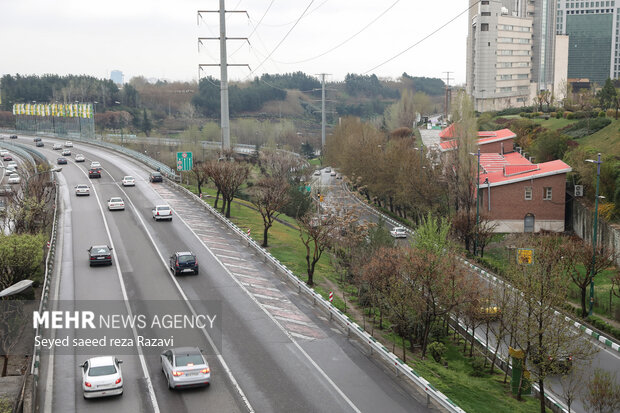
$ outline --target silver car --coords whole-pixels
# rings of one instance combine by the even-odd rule
[[[161,361],[162,371],[167,380],[169,388],[173,389],[182,387],[203,386],[208,386],[210,383],[210,369],[208,364],[200,349],[195,347],[181,347],[164,351],[161,355]]]
[[[123,391],[123,386],[122,371],[120,365],[123,361],[111,356],[105,356],[101,357],[95,357],[88,360],[80,365],[82,372],[82,389],[84,398],[91,398],[118,395],[122,395]]]
[[[75,187],[75,192],[76,196],[80,196],[83,195],[88,196],[90,195],[89,186],[84,184],[80,184],[76,186]]]

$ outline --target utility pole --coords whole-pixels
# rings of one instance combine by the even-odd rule
[[[321,76],[322,92],[322,102],[321,107],[322,119],[321,134],[322,132],[321,139],[321,153],[323,153],[323,149],[325,145],[326,137],[326,118],[325,101],[326,103],[325,96],[325,79],[326,73],[321,73],[320,76]]]
[[[450,81],[450,73],[454,73],[453,72],[447,71],[446,72],[442,72],[447,74],[445,91],[444,112],[444,122],[446,122],[447,124],[448,118],[449,105],[451,98],[451,92],[449,83]]]
[[[227,53],[226,44],[227,40],[249,40],[246,38],[227,38],[225,22],[226,18],[226,13],[245,13],[247,16],[247,11],[226,11],[225,6],[225,0],[219,0],[219,10],[208,10],[198,11],[198,17],[201,17],[201,13],[218,13],[220,22],[220,34],[219,38],[212,38],[208,37],[202,38],[198,38],[199,45],[202,43],[201,40],[219,40],[220,46],[220,76],[221,104],[221,125],[222,147],[223,151],[231,149],[230,138],[229,103],[228,94],[228,77],[227,70],[228,66],[245,66],[250,67],[246,64],[227,64]],[[216,66],[219,64],[199,64],[199,76],[200,70],[203,66]]]

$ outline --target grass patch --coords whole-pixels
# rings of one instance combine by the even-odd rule
[[[531,119],[535,122],[538,123],[543,127],[549,130],[556,130],[560,129],[577,122],[577,120],[571,120],[563,118],[558,119],[554,117],[550,117],[548,120],[540,118]]]
[[[510,391],[510,377],[505,385],[503,382],[504,374],[496,371],[493,375],[486,374],[486,377],[474,377],[470,374],[473,370],[471,359],[462,355],[462,346],[458,346],[449,339],[441,341],[446,345],[447,350],[444,357],[448,364],[446,368],[429,357],[424,360],[417,358],[408,361],[409,365],[419,374],[425,378],[435,387],[466,411],[480,413],[494,413],[499,411],[510,412],[540,412],[539,400],[530,396],[524,396],[522,401],[517,401]]]
[[[612,118],[612,123],[604,128],[591,135],[579,139],[580,144],[591,147],[602,153],[606,153],[614,155],[620,155],[620,119],[616,120]]]

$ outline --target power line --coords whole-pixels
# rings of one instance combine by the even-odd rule
[[[272,59],[274,61],[278,63],[285,64],[295,64],[307,62],[321,57],[335,50],[348,42],[359,35],[378,20],[397,4],[401,0],[396,0],[395,2],[381,13],[369,23],[360,30],[345,40],[335,46],[324,52],[316,56],[305,59],[299,61],[291,62],[285,62],[279,61]]]
[[[438,32],[467,12],[472,8],[478,4],[480,0],[478,0],[462,12],[457,15],[446,23],[441,26],[423,38],[399,53],[376,66],[370,69],[362,74],[367,74],[384,65],[405,53],[414,47],[418,45]]]
[[[294,23],[294,21],[289,21],[291,22],[276,24],[265,24],[264,22],[263,26],[270,27],[281,27],[290,25]],[[307,17],[323,6],[323,5],[329,1],[330,0],[324,0],[324,1],[312,10],[305,15],[305,17]]]
[[[310,7],[314,2],[316,0],[311,0],[307,7],[299,17],[295,23],[289,30],[286,34],[282,39],[263,61],[253,70],[248,74],[246,78],[248,78],[265,63],[266,60],[271,57],[271,55],[275,52],[288,36],[297,25],[301,19],[305,14]]]
[[[271,2],[258,22],[255,26],[253,24],[253,29],[251,33],[246,37],[250,39],[260,25],[263,20],[269,11],[275,1],[276,0],[271,0]],[[243,46],[244,45],[240,45],[235,51],[230,54],[230,57],[234,56]]]

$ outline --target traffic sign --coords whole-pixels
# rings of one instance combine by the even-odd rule
[[[532,264],[533,260],[533,250],[529,249],[518,249],[517,252],[517,260],[518,264],[527,265],[528,265]]]
[[[188,171],[192,170],[193,162],[192,152],[177,152],[177,171]]]

